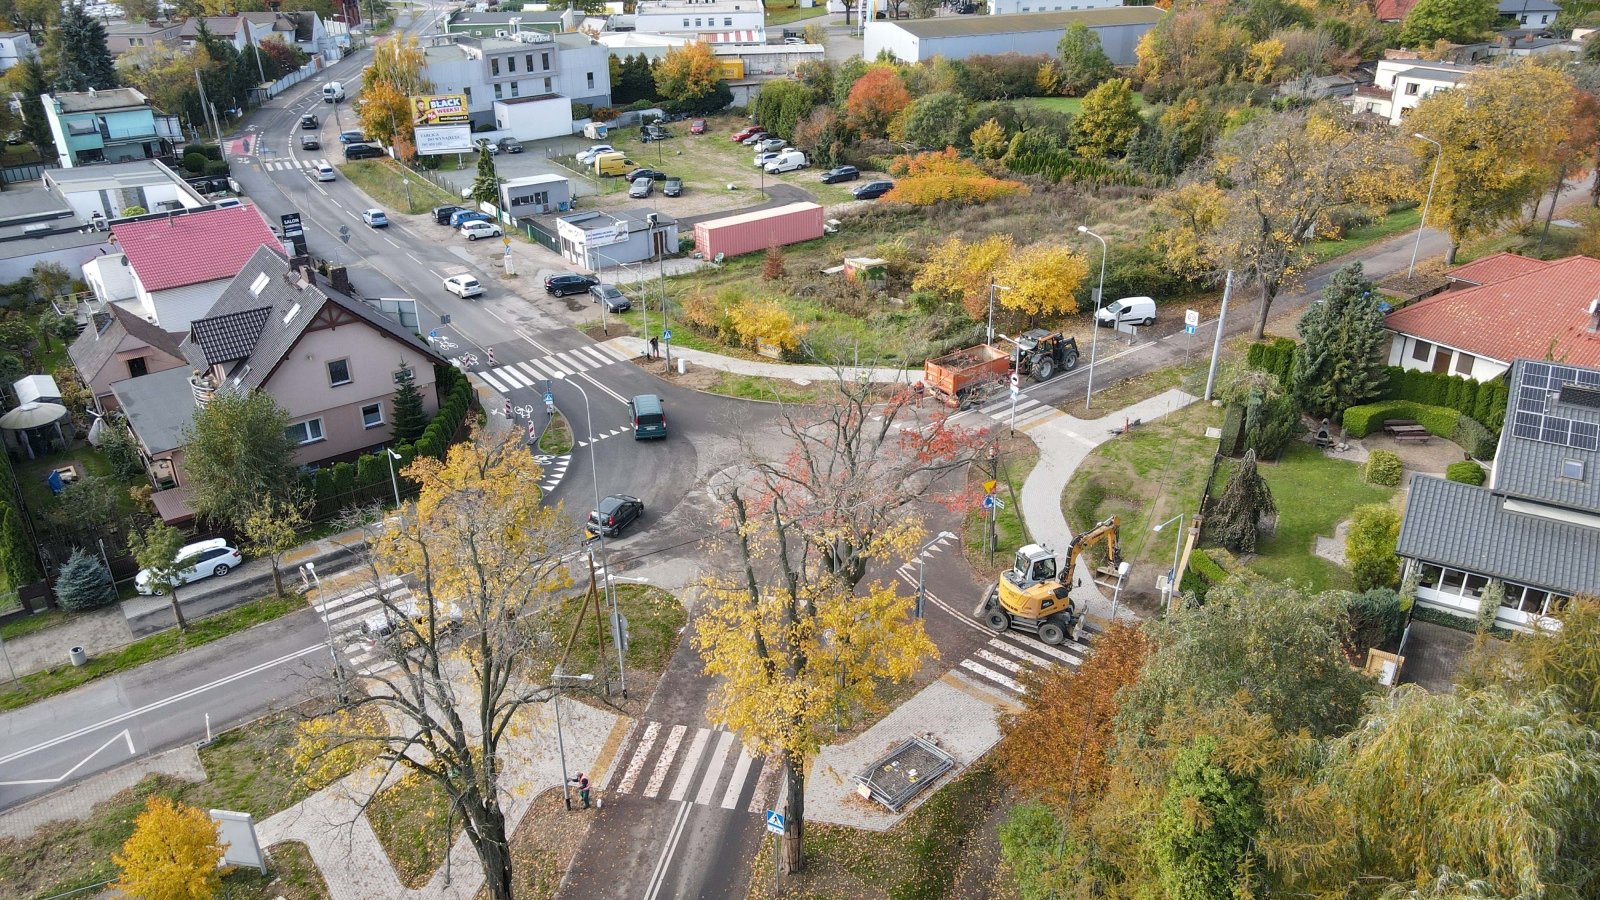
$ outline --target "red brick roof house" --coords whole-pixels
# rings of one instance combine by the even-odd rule
[[[113,225],[112,234],[132,273],[139,303],[134,312],[170,333],[188,332],[191,321],[205,315],[231,281],[261,246],[282,249],[279,240],[254,206],[246,205],[228,208],[198,210]]]
[[[1553,361],[1576,366],[1600,367],[1600,260],[1579,256],[1546,262],[1510,254],[1498,254],[1452,270],[1447,275],[1457,287],[1387,314],[1385,326],[1393,334],[1388,363],[1405,368],[1453,374],[1482,381],[1501,376],[1517,358]]]

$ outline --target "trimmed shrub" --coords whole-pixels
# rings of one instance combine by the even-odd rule
[[[1479,464],[1469,460],[1465,460],[1449,464],[1445,473],[1447,480],[1478,486],[1484,484],[1487,475]]]
[[[1493,460],[1497,449],[1497,440],[1494,434],[1482,424],[1463,414],[1458,419],[1456,426],[1451,435],[1451,440],[1460,446],[1474,459]]]
[[[1198,551],[1191,554],[1188,566],[1188,572],[1197,575],[1210,584],[1220,584],[1226,581],[1230,576],[1205,551]]]
[[[58,601],[62,607],[70,611],[85,611],[101,607],[115,601],[117,596],[110,573],[99,558],[79,548],[74,550],[67,561],[59,568],[54,590]]]
[[[1417,422],[1435,436],[1449,439],[1453,437],[1460,414],[1454,410],[1410,401],[1392,400],[1351,407],[1344,412],[1342,419],[1343,427],[1351,436],[1359,438],[1381,430],[1385,419],[1409,419]]]
[[[1247,351],[1247,364],[1252,368],[1271,373],[1278,377],[1280,383],[1286,385],[1292,383],[1296,359],[1296,342],[1287,338],[1279,338],[1269,342],[1260,342],[1252,344]]]
[[[1481,382],[1456,376],[1420,370],[1407,370],[1391,366],[1388,387],[1380,396],[1382,400],[1402,400],[1450,408],[1482,425],[1493,435],[1497,435],[1503,426],[1509,391],[1508,383],[1502,378]]]
[[[1352,648],[1363,655],[1366,649],[1393,646],[1399,641],[1406,623],[1399,594],[1387,588],[1376,588],[1363,592],[1350,594],[1346,605],[1347,637]]]
[[[1232,456],[1240,452],[1245,421],[1244,408],[1236,404],[1231,404],[1225,408],[1223,422],[1221,427],[1220,450],[1225,456]]]
[[[1403,465],[1397,454],[1386,450],[1373,450],[1363,467],[1362,474],[1363,479],[1371,484],[1391,487],[1399,485],[1403,471]]]
[[[1398,560],[1396,549],[1401,517],[1392,506],[1382,503],[1362,505],[1353,510],[1345,544],[1345,554],[1357,590],[1394,587],[1398,576]]]

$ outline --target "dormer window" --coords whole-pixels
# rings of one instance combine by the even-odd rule
[[[1561,465],[1561,477],[1580,481],[1584,480],[1585,474],[1585,464],[1582,460],[1564,459]]]

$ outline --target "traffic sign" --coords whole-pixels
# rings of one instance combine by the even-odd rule
[[[672,338],[672,331],[669,329],[664,329],[663,334],[663,339],[668,342],[670,342]]]
[[[1017,390],[1020,384],[1020,377],[1018,372],[1014,371],[1010,374],[1009,382],[1011,387],[1014,392]]]
[[[507,235],[502,237],[503,246],[509,248],[511,245],[511,240]]]
[[[553,392],[546,391],[543,396],[544,402],[547,404],[554,404],[554,399]]]
[[[1009,389],[1012,400],[1014,401],[1020,396],[1020,389],[1017,385],[1013,384]]]
[[[986,494],[994,494],[998,484],[997,480],[990,479],[983,482],[983,487]]]
[[[997,501],[998,498],[991,494],[986,494],[983,499],[982,503],[983,509],[992,509],[996,507]]]
[[[1185,325],[1192,328],[1197,327],[1200,323],[1200,316],[1198,311],[1193,309],[1187,309],[1185,315]]]
[[[1196,326],[1192,325],[1185,325],[1184,329],[1186,334],[1192,335],[1196,334]]]
[[[767,830],[780,836],[786,834],[786,830],[784,816],[780,813],[774,810],[767,810],[765,819]]]

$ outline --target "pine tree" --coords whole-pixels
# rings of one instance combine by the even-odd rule
[[[78,547],[74,550],[68,560],[60,567],[54,588],[57,599],[65,609],[73,611],[86,611],[104,606],[116,600],[116,594],[110,574],[100,559]]]
[[[1231,475],[1222,493],[1214,502],[1205,524],[1215,540],[1234,552],[1254,553],[1261,518],[1276,512],[1276,507],[1269,487],[1259,473],[1254,450],[1248,450]]]
[[[476,175],[470,190],[470,198],[481,203],[499,204],[499,180],[493,157],[488,150],[488,141],[479,141],[479,157]]]
[[[1373,399],[1383,387],[1386,379],[1382,349],[1386,339],[1375,287],[1364,275],[1359,261],[1338,269],[1324,289],[1321,300],[1313,304],[1296,327],[1302,339],[1294,375],[1294,395],[1303,408],[1314,416],[1334,418],[1350,407]]]
[[[56,92],[82,92],[92,89],[108,89],[118,85],[112,57],[108,48],[105,28],[101,21],[88,13],[81,3],[75,2],[65,6],[55,27],[49,31],[44,53],[50,69],[52,86]]]
[[[50,92],[47,75],[42,63],[36,57],[30,57],[19,64],[14,71],[23,117],[21,132],[24,140],[35,148],[43,158],[50,160],[55,158],[57,153],[40,96]]]
[[[397,387],[393,400],[394,428],[394,440],[399,443],[407,443],[414,442],[426,428],[428,421],[422,397],[415,384],[414,374],[409,366],[402,362],[401,368],[395,375]]]
[[[13,589],[38,580],[39,574],[36,557],[16,508],[11,503],[0,501],[3,510],[0,514],[0,566]]]

